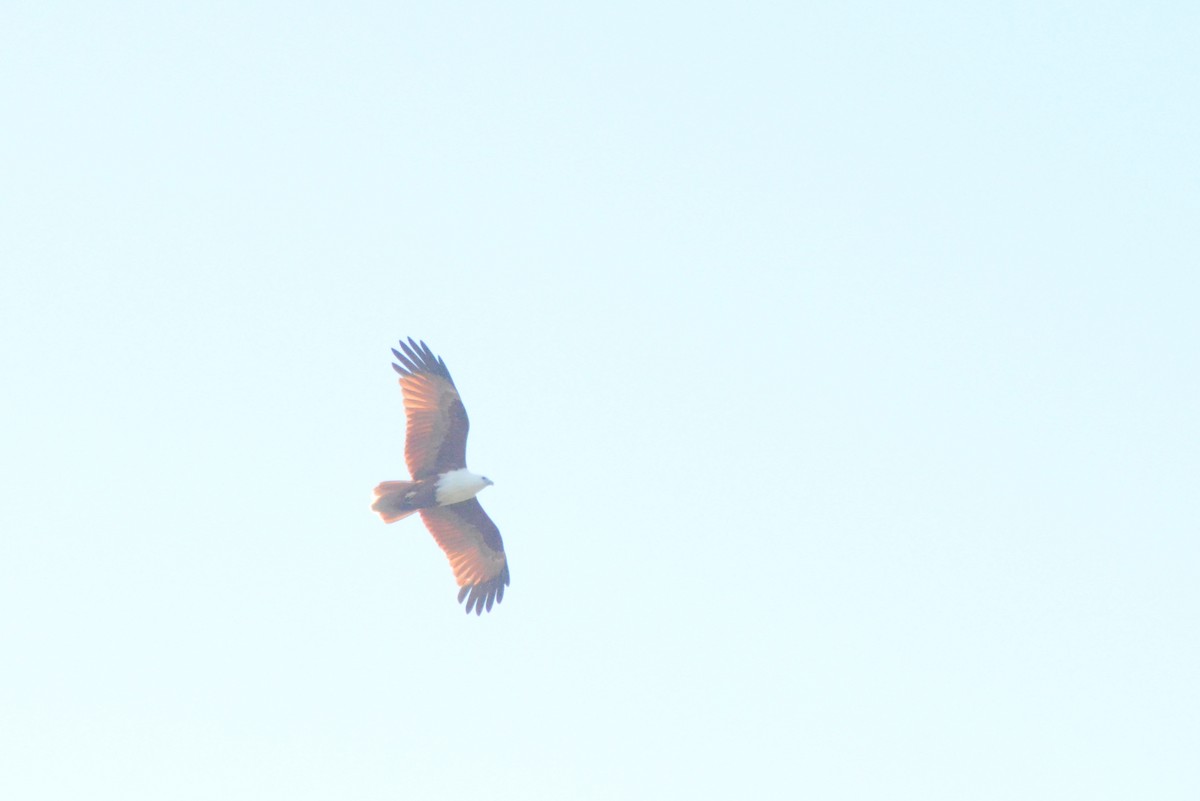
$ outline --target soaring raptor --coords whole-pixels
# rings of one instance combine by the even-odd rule
[[[460,589],[457,600],[466,601],[465,612],[475,611],[477,615],[501,601],[511,578],[498,528],[486,514],[475,496],[493,481],[467,470],[465,455],[469,423],[465,408],[445,363],[424,343],[411,339],[399,342],[401,350],[391,350],[398,362],[391,365],[398,374],[407,418],[405,457],[412,481],[383,481],[374,490],[375,499],[372,507],[389,524],[419,512],[433,537],[447,555]]]

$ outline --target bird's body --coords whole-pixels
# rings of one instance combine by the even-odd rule
[[[466,599],[466,611],[480,613],[502,599],[510,576],[499,531],[474,497],[493,482],[466,469],[465,446],[469,424],[465,409],[443,360],[435,356],[424,342],[399,343],[403,353],[393,349],[407,416],[406,460],[413,480],[381,482],[375,489],[373,508],[389,524],[419,512],[440,547],[446,552],[460,587],[459,601]]]
[[[471,499],[483,489],[493,483],[488,479],[463,468],[428,478],[412,481],[383,481],[376,489],[376,501],[373,507],[390,524],[424,508],[456,504]]]

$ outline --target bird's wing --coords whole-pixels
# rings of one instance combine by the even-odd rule
[[[393,368],[399,375],[407,421],[405,457],[412,477],[418,479],[465,467],[465,453],[469,422],[464,406],[444,361],[435,355],[424,342],[417,343],[409,337],[408,343],[399,342],[401,350],[391,350],[399,363],[393,363]]]
[[[458,599],[460,603],[466,598],[466,612],[480,614],[485,608],[490,611],[494,602],[501,601],[510,576],[499,530],[483,510],[478,500],[474,498],[465,502],[419,510],[424,522],[449,559],[460,589]]]

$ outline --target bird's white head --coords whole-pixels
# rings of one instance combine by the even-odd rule
[[[438,479],[436,491],[436,500],[438,505],[447,505],[469,500],[487,486],[492,486],[493,482],[485,476],[474,474],[464,468],[442,474]]]

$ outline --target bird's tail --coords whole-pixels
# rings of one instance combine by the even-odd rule
[[[385,523],[392,523],[411,515],[418,510],[406,498],[410,491],[417,486],[417,482],[409,481],[386,481],[379,484],[374,490],[375,500],[371,508],[379,514]]]

